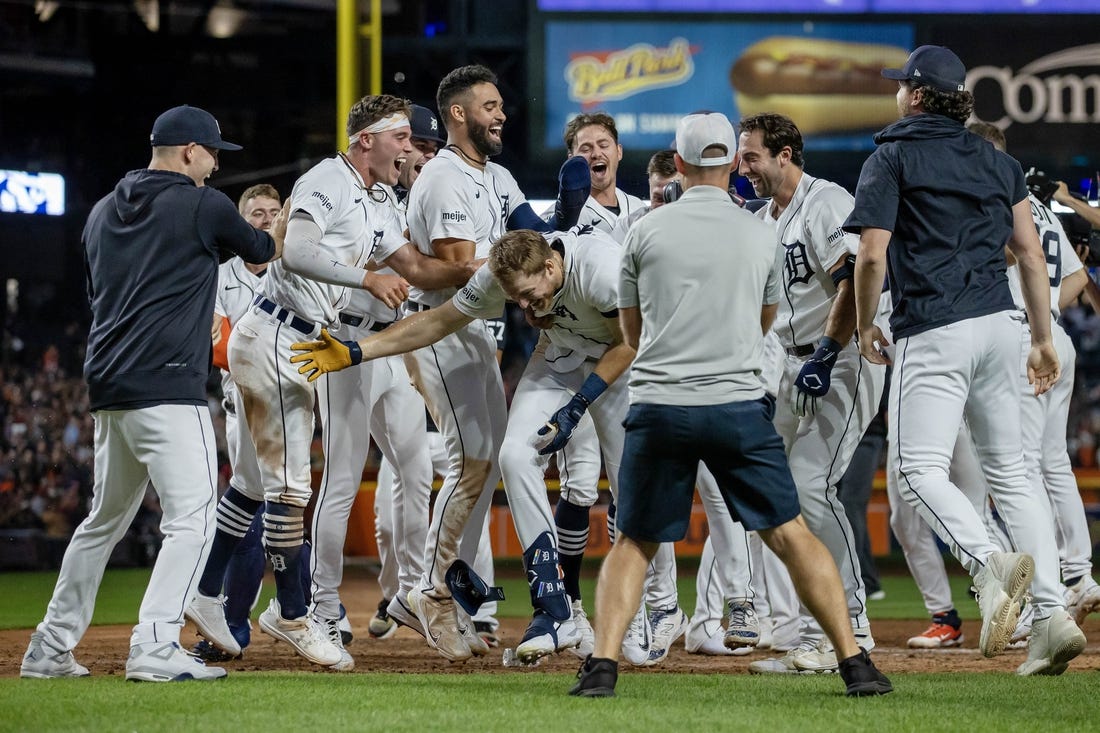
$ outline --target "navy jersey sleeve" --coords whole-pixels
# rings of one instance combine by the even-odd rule
[[[842,227],[847,231],[858,234],[865,226],[894,232],[899,201],[898,167],[893,145],[885,145],[878,148],[864,163],[856,189],[854,208]]]
[[[254,228],[240,214],[228,197],[214,189],[206,188],[198,209],[197,229],[202,241],[208,246],[228,250],[238,255],[247,262],[257,264],[268,262],[275,253],[275,242],[267,232]]]

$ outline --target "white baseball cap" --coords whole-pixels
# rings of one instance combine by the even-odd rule
[[[716,112],[701,112],[685,116],[678,123],[676,133],[676,151],[687,164],[703,167],[728,165],[733,162],[736,151],[736,135],[730,122],[724,114]],[[704,157],[704,151],[711,146],[719,146],[725,149],[726,154],[718,157]]]

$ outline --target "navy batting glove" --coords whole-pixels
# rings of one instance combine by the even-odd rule
[[[577,425],[589,406],[609,385],[601,378],[594,373],[587,378],[580,391],[573,396],[567,404],[554,413],[548,421],[537,432],[535,445],[540,455],[548,455],[563,449]]]
[[[830,388],[831,372],[842,346],[835,340],[827,336],[822,338],[816,350],[804,363],[794,382],[795,389],[792,394],[792,411],[799,416],[816,415],[818,398],[825,396]]]

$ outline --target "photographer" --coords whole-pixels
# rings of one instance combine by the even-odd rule
[[[1053,193],[1053,200],[1073,210],[1073,212],[1087,221],[1094,230],[1100,229],[1100,210],[1091,206],[1085,201],[1071,194],[1063,181],[1056,182],[1057,187]]]

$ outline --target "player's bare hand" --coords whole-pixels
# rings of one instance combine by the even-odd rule
[[[332,337],[326,329],[322,329],[319,341],[293,343],[291,348],[298,353],[290,357],[289,362],[300,365],[298,371],[307,377],[308,381],[313,382],[323,374],[343,369],[361,363],[362,359],[362,352],[358,342],[340,340]]]
[[[858,336],[859,346],[861,355],[870,363],[884,365],[893,363],[886,350],[891,344],[878,326],[873,325],[869,328],[860,329]]]
[[[1028,382],[1034,386],[1034,392],[1036,396],[1040,395],[1048,391],[1057,381],[1061,375],[1061,368],[1057,354],[1053,344],[1048,342],[1043,344],[1033,344],[1028,357],[1027,364]]]
[[[390,308],[396,308],[407,299],[409,291],[409,283],[400,275],[368,273],[364,279],[364,288]]]
[[[283,252],[285,239],[291,208],[291,202],[288,197],[280,210],[273,219],[268,232],[275,242],[276,246],[272,261],[281,257]]]
[[[532,308],[529,306],[523,310],[525,318],[528,324],[533,327],[542,330],[548,330],[554,326],[554,316],[551,314],[540,316],[536,315]]]

